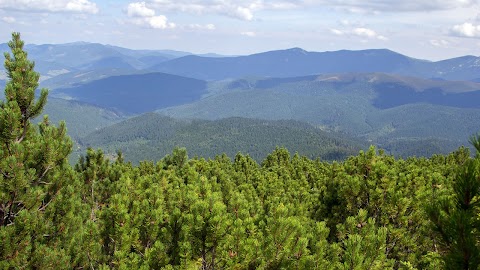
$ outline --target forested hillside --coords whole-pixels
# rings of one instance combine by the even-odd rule
[[[480,85],[472,82],[447,82],[373,73],[365,74],[330,74],[289,78],[251,78],[211,84],[212,94],[196,102],[162,109],[158,112],[177,118],[196,118],[212,120],[231,117],[241,117],[274,120],[285,119],[304,121],[328,130],[336,130],[370,142],[398,156],[421,155],[430,156],[437,153],[448,153],[463,145],[468,145],[467,137],[479,130],[480,111],[476,97],[479,93]],[[405,150],[397,146],[407,142],[420,145],[424,142],[428,144],[435,141],[443,141],[435,147],[417,148],[418,152]]]
[[[207,158],[212,158],[223,153],[232,158],[240,152],[249,154],[255,161],[261,161],[272,151],[277,147],[287,147],[290,151],[295,152],[310,158],[320,158],[324,160],[342,160],[366,147],[366,143],[335,132],[326,132],[305,123],[294,121],[274,121],[239,118],[228,118],[215,121],[199,120],[188,121],[175,119],[154,113],[148,113],[96,131],[82,138],[79,142],[83,148],[75,153],[83,153],[86,147],[100,148],[113,156],[117,150],[121,149],[126,160],[137,164],[143,160],[159,160],[176,147],[186,147],[191,155]]]
[[[480,195],[480,135],[472,136],[470,141],[477,151],[474,158],[465,147],[446,155],[435,155],[430,158],[397,159],[374,147],[338,162],[327,162],[298,155],[291,155],[284,147],[273,150],[260,164],[247,155],[238,154],[232,159],[223,154],[208,160],[201,157],[189,158],[185,149],[177,148],[158,161],[143,161],[137,166],[125,161],[121,153],[113,160],[98,150],[88,149],[73,167],[67,162],[74,143],[67,135],[65,123],[53,124],[46,116],[38,125],[31,121],[41,115],[47,101],[48,91],[44,89],[36,98],[35,93],[40,75],[33,70],[34,64],[29,61],[18,33],[13,33],[5,63],[8,79],[5,89],[5,100],[0,101],[0,240],[0,269],[309,269],[478,269],[480,262],[479,210],[477,200]],[[153,136],[164,136],[152,131]],[[155,118],[161,123],[165,118]]]
[[[45,107],[44,114],[49,115],[50,120],[54,123],[57,123],[61,121],[65,121],[69,123],[67,133],[75,140],[97,130],[111,125],[124,119],[126,117],[121,113],[78,101],[59,99],[50,97],[48,102]],[[39,117],[34,121],[40,122],[43,117]]]
[[[54,93],[64,96],[93,104],[107,108],[114,109],[127,113],[134,114],[143,113],[166,107],[180,105],[198,100],[202,95],[206,93],[206,82],[204,81],[167,74],[159,73],[148,73],[146,74],[140,74],[108,77],[88,83],[64,89],[57,89]]]

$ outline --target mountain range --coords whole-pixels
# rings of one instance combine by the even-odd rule
[[[160,72],[206,80],[215,80],[251,76],[292,77],[330,73],[361,72],[378,72],[428,78],[450,80],[479,80],[480,58],[473,56],[466,56],[438,61],[430,61],[412,58],[386,49],[375,49],[354,51],[344,50],[324,52],[311,52],[298,48],[265,52],[243,56],[223,56],[215,54],[209,54],[197,55],[187,52],[168,50],[133,50],[114,46],[95,43],[78,42],[63,44],[25,45],[30,57],[35,60],[37,69],[42,75],[42,80],[46,80],[62,74],[71,72],[104,69],[120,69],[134,72],[139,70]],[[5,44],[0,44],[0,52],[7,52],[9,47]]]
[[[116,69],[132,71],[139,70],[144,70],[161,62],[189,55],[193,53],[171,50],[133,50],[114,46],[95,43],[79,42],[59,44],[44,44],[40,45],[30,44],[25,45],[25,49],[31,59],[35,61],[36,65],[36,70],[41,73],[43,81],[66,73],[78,71],[85,71],[101,69]],[[0,53],[9,52],[8,44],[4,43],[0,45]],[[212,54],[204,54],[205,56],[214,57],[219,57],[222,55]]]
[[[245,56],[222,58],[211,58],[192,55],[165,61],[151,67],[152,70],[207,80],[215,80],[253,76],[282,77],[292,77],[330,73],[363,72],[378,72],[403,75],[450,80],[474,80],[479,78],[480,62],[479,57],[469,56],[434,62],[411,58],[389,50],[381,49],[354,51],[345,50],[330,52],[310,52],[297,48],[273,51]]]
[[[124,147],[146,154],[135,145],[141,141],[137,138],[119,143],[110,136],[103,136],[114,140],[93,143],[94,132],[120,132],[119,125],[132,125],[136,121],[143,124],[135,126],[138,131],[174,127],[170,124],[155,126],[156,118],[150,114],[145,118],[137,118],[133,123],[129,118],[154,111],[180,121],[207,121],[188,126],[207,137],[199,138],[194,132],[180,133],[168,138],[162,147],[183,145],[196,149],[194,153],[205,154],[207,150],[198,150],[199,145],[216,149],[214,145],[203,142],[208,136],[215,137],[214,131],[225,125],[237,125],[253,130],[261,126],[255,123],[241,124],[239,119],[249,119],[255,121],[275,121],[286,120],[289,126],[300,121],[318,130],[356,140],[361,145],[375,144],[393,154],[404,156],[445,153],[467,143],[470,135],[479,131],[480,107],[480,57],[467,56],[439,61],[430,61],[412,58],[386,49],[377,49],[354,51],[309,52],[299,48],[266,52],[243,56],[200,55],[170,50],[135,50],[93,43],[78,42],[66,44],[26,45],[29,57],[36,62],[36,68],[41,74],[41,86],[50,88],[51,105],[45,110],[53,120],[66,120],[70,135],[78,142],[78,147],[100,146],[113,151],[112,145]],[[268,141],[274,142],[276,132],[266,132],[271,137],[261,142],[269,147]],[[4,87],[6,76],[0,69],[0,87]],[[159,143],[150,138],[146,145],[158,148]],[[292,134],[304,138],[296,129],[285,129]],[[138,153],[127,151],[136,161],[141,158]],[[227,135],[232,146],[238,138]],[[0,44],[0,51],[8,51],[6,44]],[[176,140],[175,136],[186,140]],[[153,154],[147,157],[159,157]]]

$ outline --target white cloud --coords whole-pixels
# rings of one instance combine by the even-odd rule
[[[175,24],[173,23],[168,23],[168,19],[164,16],[162,15],[157,16],[149,17],[148,20],[147,20],[150,26],[155,29],[160,29],[175,28]]]
[[[173,23],[169,23],[167,17],[163,15],[157,15],[154,9],[147,7],[145,2],[135,2],[129,4],[127,8],[127,16],[135,18],[130,21],[134,24],[140,26],[147,27],[155,29],[171,29],[177,26]]]
[[[235,11],[233,13],[234,16],[242,20],[249,21],[251,21],[253,18],[253,14],[251,10],[247,8],[243,7],[237,7]]]
[[[359,21],[354,21],[346,19],[345,19],[338,21],[339,26],[346,27],[364,27],[365,25],[365,24]]]
[[[132,4],[147,3],[142,6],[144,11],[150,13],[153,9],[162,13],[169,12],[176,12],[189,13],[197,15],[213,14],[229,17],[246,21],[252,21],[256,17],[256,13],[260,11],[271,10],[283,10],[302,9],[309,10],[313,8],[334,8],[356,13],[371,13],[376,14],[380,12],[409,12],[424,11],[447,10],[473,6],[480,0],[404,0],[393,3],[392,0],[145,0],[145,2],[133,2]]]
[[[350,26],[351,25],[351,21],[344,19],[340,21],[340,24],[343,26]]]
[[[333,7],[340,8],[354,12],[376,12],[380,11],[389,12],[402,12],[423,11],[446,10],[472,6],[478,3],[478,0],[411,0],[395,1],[394,3],[390,0],[305,0],[301,2],[305,5],[315,6],[326,5]]]
[[[213,24],[199,25],[201,24],[191,24],[186,27],[193,30],[215,30],[216,28],[217,27]]]
[[[389,39],[384,36],[379,34],[373,30],[368,28],[362,27],[358,27],[351,30],[330,29],[330,32],[335,35],[341,36],[345,35],[356,36],[368,39],[376,39],[384,41],[388,40]]]
[[[216,28],[214,24],[208,24],[204,26],[206,27],[205,28],[208,30],[215,30]]]
[[[298,3],[296,2],[285,2],[287,1],[281,2],[280,1],[277,3],[271,3],[268,5],[264,6],[265,9],[276,9],[281,10],[294,9],[299,7]]]
[[[176,27],[177,26],[173,23],[169,23],[167,17],[163,15],[157,15],[159,16],[155,16],[140,18],[136,18],[131,21],[134,24],[140,26],[147,27],[155,29],[172,29]]]
[[[262,10],[283,10],[314,7],[322,7],[327,6],[337,8],[342,8],[354,12],[368,11],[371,12],[382,11],[397,12],[420,11],[446,10],[472,6],[478,3],[478,0],[407,0],[397,1],[393,3],[392,0],[198,0],[194,1],[190,0],[149,0],[153,3],[165,10],[173,10],[185,12],[193,12],[198,14],[205,13],[217,13],[225,15],[233,15],[232,11],[234,11],[239,7],[246,8],[252,12]]]
[[[378,35],[377,38],[378,39],[383,41],[387,41],[388,39],[388,38],[382,35]]]
[[[98,13],[99,9],[95,3],[87,0],[34,0],[36,1],[28,0],[0,0],[0,9],[16,10],[28,12],[62,12],[83,13],[87,13],[94,14]]]
[[[335,34],[336,35],[340,36],[346,34],[342,31],[337,29],[330,29],[331,33]]]
[[[352,33],[359,36],[364,37],[373,38],[377,36],[376,32],[370,29],[366,28],[357,28],[353,29]]]
[[[147,17],[149,16],[156,11],[169,12],[175,12],[188,13],[197,15],[214,14],[233,18],[245,21],[252,21],[254,18],[254,12],[259,10],[270,9],[288,9],[297,5],[288,1],[274,1],[277,3],[269,3],[269,1],[261,0],[198,0],[194,1],[188,0],[147,0],[140,2],[132,2],[128,5],[127,12],[130,17]]]
[[[250,37],[255,37],[256,35],[256,33],[251,31],[244,31],[246,32],[242,32],[239,34]]]
[[[130,3],[127,8],[127,12],[128,16],[133,17],[151,17],[155,15],[155,10],[151,9],[147,7],[145,2],[137,2],[133,3]]]
[[[5,16],[7,17],[2,17],[2,21],[6,22],[7,23],[13,23],[17,20],[15,18],[10,16]]]
[[[85,12],[94,14],[98,12],[99,10],[96,5],[96,4],[91,2],[87,0],[71,0],[66,3],[65,9],[68,11],[84,13]]]
[[[441,39],[443,40],[438,40],[432,39],[434,40],[430,40],[429,42],[432,46],[437,47],[448,48],[450,43],[448,41]]]
[[[292,4],[287,1],[278,1],[274,4],[269,4],[261,0],[239,0],[235,1],[231,0],[214,1],[210,0],[199,0],[195,1],[187,0],[150,0],[150,4],[158,10],[161,10],[165,12],[169,11],[191,13],[196,15],[211,14],[216,14],[246,21],[250,21],[253,20],[255,11],[266,9],[284,9],[292,6]]]
[[[453,26],[451,29],[451,33],[456,36],[465,37],[476,38],[480,37],[480,25],[476,25],[467,22],[462,24]]]

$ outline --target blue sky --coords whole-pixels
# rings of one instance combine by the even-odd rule
[[[8,41],[12,31],[20,31],[25,42],[39,44],[84,41],[115,45],[136,49],[170,49],[201,53],[212,52],[231,55],[247,54],[271,50],[299,47],[311,51],[327,51],[347,49],[387,48],[415,58],[438,60],[465,55],[480,55],[480,2],[476,0],[405,0],[401,1],[385,0],[253,0],[148,0],[144,1],[108,0],[0,0],[0,43]]]

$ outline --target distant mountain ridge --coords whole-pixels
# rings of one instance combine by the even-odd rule
[[[36,71],[40,72],[43,80],[55,77],[59,73],[103,69],[121,69],[133,71],[138,70],[148,70],[151,65],[155,65],[161,62],[188,55],[193,53],[173,50],[136,50],[124,48],[116,46],[85,42],[72,42],[74,43],[56,44],[43,44],[39,45],[33,44],[26,44],[25,46],[30,58],[36,62]],[[0,54],[11,51],[5,42],[0,45]],[[220,57],[221,55],[211,53],[206,55],[213,57]],[[2,71],[3,65],[0,69]]]
[[[204,80],[213,80],[232,79],[250,76],[273,77],[294,77],[318,74],[356,72],[363,73],[377,72],[446,80],[480,80],[480,58],[473,56],[465,56],[439,61],[428,61],[409,57],[387,49],[374,49],[353,51],[349,50],[318,52],[312,52],[297,48],[270,51],[242,56],[223,56],[212,53],[196,55],[192,53],[169,50],[133,50],[110,45],[104,45],[96,43],[77,42],[73,43],[61,44],[25,45],[30,57],[35,60],[37,69],[42,75],[43,81],[63,73],[103,69],[122,69],[134,72],[138,71],[161,72]],[[7,44],[0,44],[0,52],[9,51]]]
[[[361,72],[359,73],[377,72],[413,76],[425,78],[436,78],[452,80],[473,80],[478,78],[480,73],[480,58],[471,56],[451,59],[435,62],[411,58],[386,49],[375,49],[355,51],[344,50],[328,52],[309,52],[299,48],[273,51],[243,56],[224,58],[211,58],[196,56],[185,56],[160,63],[151,68],[158,71],[202,79],[215,80],[253,76],[284,77],[293,77],[317,74],[334,73]]]
[[[152,69],[163,72],[210,80],[214,80],[252,76],[287,77],[291,77],[327,73],[350,72],[393,72],[406,66],[413,60],[404,56],[388,50],[343,51],[316,53],[318,52],[309,52],[298,48],[284,50],[272,51],[244,56],[224,58],[211,58],[196,56],[186,56],[162,63],[152,67]]]

